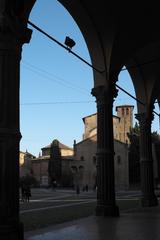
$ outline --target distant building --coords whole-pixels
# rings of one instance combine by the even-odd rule
[[[56,143],[55,147],[58,143],[58,147],[60,151],[60,157],[53,156],[53,171],[54,177],[56,172],[61,172],[61,179],[60,183],[64,186],[75,185],[79,185],[81,189],[86,185],[88,185],[89,189],[93,189],[96,186],[97,166],[96,152],[97,148],[97,115],[96,113],[83,118],[84,126],[84,132],[82,140],[77,144],[75,140],[73,149],[61,143],[56,139],[52,142]],[[133,106],[131,105],[116,106],[117,116],[113,116],[113,123],[114,143],[115,155],[114,159],[115,163],[115,184],[117,189],[125,189],[129,187],[129,177],[128,144],[130,144],[130,141],[128,137],[128,134],[131,130],[133,126]],[[39,155],[39,157],[32,160],[32,170],[34,175],[41,185],[45,186],[49,184],[48,166],[51,159],[51,148],[52,144],[42,148],[42,155]]]
[[[84,126],[84,132],[82,141],[74,144],[74,160],[71,166],[75,174],[79,172],[78,183],[82,188],[87,184],[90,188],[94,188],[96,184],[96,176],[97,168],[96,170],[97,162],[96,158],[97,140],[97,115],[96,113],[83,118]],[[129,177],[128,145],[130,142],[128,135],[133,127],[133,106],[128,105],[116,106],[117,116],[113,116],[113,123],[114,143],[114,147],[115,155],[114,159],[115,173],[115,185],[117,189],[125,189],[129,187]]]
[[[25,152],[20,151],[19,154],[19,164],[21,167],[24,163]]]
[[[117,140],[121,141],[121,142],[129,144],[130,142],[127,133],[130,133],[130,131],[133,127],[133,112],[134,106],[132,105],[123,105],[121,106],[117,106],[116,108],[117,116],[113,115],[113,127],[114,139]],[[90,115],[83,118],[83,121],[85,126],[85,130],[83,136],[83,140],[84,140],[91,137],[96,134],[97,134],[97,113]]]
[[[32,160],[32,167],[33,175],[34,175],[41,186],[45,186],[49,184],[50,179],[49,178],[48,169],[51,153],[51,145],[53,144],[50,144],[40,150],[42,150],[42,155],[39,155],[39,157]],[[61,160],[60,158],[61,163],[62,177],[63,180],[61,181],[64,185],[65,181],[66,183],[71,184],[70,181],[71,172],[70,167],[70,161],[73,161],[73,149],[63,144],[57,140],[56,139],[52,142],[56,141],[58,145],[60,152]]]
[[[19,165],[20,173],[20,177],[22,177],[28,174],[31,174],[32,169],[31,164],[31,160],[36,158],[35,156],[30,153],[26,150],[26,152],[20,151],[19,154]]]

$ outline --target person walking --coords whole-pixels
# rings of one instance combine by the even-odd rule
[[[21,184],[21,201],[24,202],[25,200],[25,188],[24,184]]]
[[[80,193],[80,189],[78,184],[76,187],[76,192],[78,196]]]
[[[29,202],[31,195],[31,189],[29,184],[25,186],[25,197],[27,202]]]

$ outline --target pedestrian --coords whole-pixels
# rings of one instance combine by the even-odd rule
[[[21,201],[24,202],[25,200],[25,187],[23,183],[21,185]]]
[[[52,183],[53,190],[55,190],[56,192],[57,183],[56,179],[55,181],[54,179]]]
[[[93,191],[96,191],[97,190],[97,186],[98,185],[94,184],[93,189]]]
[[[78,196],[80,192],[80,190],[79,185],[76,186],[76,192]]]
[[[31,191],[29,183],[27,186],[26,184],[25,191],[25,197],[27,202],[29,202],[31,195]]]
[[[86,183],[85,189],[87,193],[88,191],[88,185]]]

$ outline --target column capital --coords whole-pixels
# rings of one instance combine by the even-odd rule
[[[102,85],[98,86],[92,89],[91,94],[97,98],[102,97],[100,96],[105,96],[105,95],[107,91],[106,87]]]
[[[11,11],[4,10],[4,12],[0,12],[0,48],[3,49],[10,49],[14,46],[18,44],[23,45],[21,44],[27,43],[29,42],[31,38],[32,30],[27,28],[27,21],[23,19],[14,12],[9,12]]]
[[[148,124],[146,125],[151,125],[152,122],[154,118],[154,115],[152,114],[148,115],[147,113],[137,113],[139,114],[135,114],[135,117],[139,122],[142,126]]]
[[[97,101],[97,103],[102,103],[102,104],[106,102],[106,100],[113,103],[114,99],[117,95],[118,94],[118,90],[117,90],[115,85],[113,84],[108,87],[101,85],[96,87],[92,89],[91,94],[96,97]]]

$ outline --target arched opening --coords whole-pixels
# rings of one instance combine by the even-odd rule
[[[97,166],[97,203],[96,214],[102,216],[119,216],[119,209],[116,205],[114,183],[114,157],[112,119],[112,104],[113,96],[117,94],[111,81],[116,81],[116,72],[126,59],[132,59],[141,64],[141,60],[145,60],[149,57],[158,57],[159,41],[159,35],[157,31],[159,27],[155,6],[153,8],[141,6],[133,8],[124,9],[122,4],[118,6],[110,2],[106,10],[104,1],[97,2],[93,0],[91,5],[89,1],[73,1],[59,0],[74,16],[82,30],[83,26],[88,27],[84,29],[85,38],[91,54],[92,61],[98,70],[94,75],[94,81],[95,85],[92,94],[96,97],[98,117],[98,129],[97,133],[98,137]],[[1,96],[0,100],[1,106],[0,128],[1,134],[0,144],[1,160],[1,181],[0,190],[1,194],[0,203],[1,220],[0,233],[3,238],[8,239],[23,239],[23,228],[19,221],[18,186],[19,175],[18,174],[18,166],[19,144],[21,137],[19,129],[19,66],[22,44],[30,40],[30,32],[27,28],[27,16],[30,9],[26,6],[34,4],[35,0],[29,0],[24,2],[17,1],[14,3],[7,1],[1,3],[0,21],[1,39],[1,79]],[[140,110],[150,110],[137,115],[140,123],[142,153],[141,156],[142,162],[143,186],[143,206],[156,206],[158,202],[154,192],[152,171],[151,130],[150,132],[151,114],[151,105],[150,98],[148,99],[148,92],[143,90],[144,87],[148,91],[151,82],[153,88],[159,87],[158,79],[159,73],[158,64],[152,62],[152,66],[149,70],[145,67],[136,69],[139,74],[138,83],[140,78],[142,80],[139,91],[139,98],[142,92],[142,100],[148,100],[147,104],[149,105],[148,109],[144,107]],[[41,94],[49,93],[50,89],[45,85]],[[122,134],[120,139],[126,140],[126,134]],[[78,166],[85,164],[86,160],[81,162]],[[27,63],[30,68],[34,71],[34,67]],[[125,110],[121,116],[125,117]],[[79,185],[76,192],[79,194]],[[49,50],[47,55],[52,54]],[[123,124],[124,130],[127,125]],[[64,69],[66,74],[68,69]],[[123,14],[126,10],[127,15]]]
[[[80,142],[82,135],[82,118],[95,112],[95,101],[90,93],[93,86],[93,78],[92,69],[77,59],[59,46],[52,42],[40,33],[33,29],[32,37],[29,44],[23,46],[21,66],[21,128],[22,135],[21,146],[22,150],[26,149],[37,157],[42,148],[50,144],[55,137],[62,143],[72,148],[74,138]],[[67,35],[76,41],[74,51],[90,62],[90,58],[88,52],[84,39],[78,27],[70,15],[59,2],[41,1],[37,1],[30,15],[30,20],[36,24],[58,40],[63,43]],[[68,155],[64,161],[68,162],[68,167],[67,163],[62,164],[65,170],[69,172],[73,179],[72,181],[75,191],[77,186],[81,188],[83,177],[84,167],[80,165],[80,167],[71,165],[72,161],[69,163]],[[43,150],[34,162],[41,164],[39,173],[46,176],[43,172],[47,173],[47,168],[42,169],[46,161],[49,154],[49,148],[46,147],[46,151]],[[24,214],[22,219],[26,229],[27,225],[25,216]],[[37,177],[36,170],[36,165],[33,172]],[[81,160],[85,160],[82,155]],[[38,176],[39,179],[44,180]]]
[[[32,37],[30,43],[23,46],[21,69],[21,133],[22,131],[21,149],[30,151],[37,155],[42,147],[48,144],[55,137],[69,146],[73,146],[73,139],[80,141],[83,126],[81,120],[86,115],[95,112],[95,104],[93,98],[90,93],[93,86],[93,81],[92,70],[82,62],[71,55],[59,46],[52,42],[40,33],[33,29]],[[73,50],[90,62],[90,59],[84,39],[78,27],[66,9],[57,1],[54,4],[49,1],[37,1],[30,15],[30,20],[34,22],[47,32],[63,43],[67,34],[77,42]]]
[[[139,155],[134,147],[138,145],[133,142],[133,135],[136,122],[135,115],[137,112],[137,103],[135,99],[136,98],[134,86],[131,78],[126,68],[122,68],[122,69],[119,75],[117,85],[126,90],[129,94],[133,96],[134,98],[131,97],[121,90],[118,91],[118,95],[114,102],[113,113],[119,118],[117,121],[117,128],[115,128],[115,139],[118,140],[115,144],[115,183],[117,191],[121,188],[131,190],[136,185],[140,190],[140,162]]]
[[[153,164],[154,182],[155,189],[159,189],[160,185],[160,116],[156,115],[158,114],[153,113],[154,115],[154,117],[152,125],[152,148]],[[158,104],[158,100],[156,100],[154,104],[154,110],[156,113],[159,112],[160,109]]]
[[[117,134],[117,136],[122,136],[119,138],[121,138],[120,140],[124,142],[124,144],[128,145],[129,139],[128,141],[128,137],[127,133],[128,135],[128,130],[125,128],[128,127],[126,120],[127,119],[123,119],[123,123],[121,124],[124,126],[120,126],[124,129],[123,130],[121,133]],[[128,113],[128,106],[126,109],[122,108],[122,115],[123,117],[127,115],[127,118],[129,114]],[[61,62],[61,70],[63,65]],[[58,60],[57,57],[56,60]],[[67,71],[68,73],[68,68]],[[73,82],[72,85],[73,87]],[[59,115],[58,118],[59,120]],[[74,135],[74,137],[73,140],[75,137]],[[54,53],[53,54],[54,56]],[[29,67],[29,64],[28,65]],[[45,86],[46,88],[46,85]],[[50,88],[49,89],[50,91]]]

